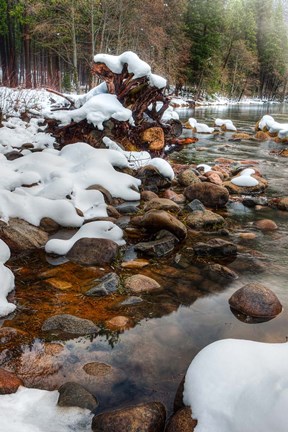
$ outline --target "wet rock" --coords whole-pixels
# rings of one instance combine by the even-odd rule
[[[111,264],[115,259],[118,253],[118,245],[113,241],[108,239],[94,238],[81,238],[75,242],[73,246],[66,255],[68,259],[79,264],[91,266],[95,265],[102,266],[107,264]]]
[[[267,197],[257,196],[246,196],[248,197],[244,197],[242,202],[244,206],[249,207],[254,207],[257,205],[265,206],[268,204],[268,200]]]
[[[164,198],[154,198],[146,203],[144,207],[144,211],[155,210],[162,210],[177,213],[180,211],[180,207],[174,202],[171,200]]]
[[[127,299],[120,303],[120,306],[130,306],[138,304],[143,302],[142,298],[137,296],[129,296]]]
[[[96,286],[94,286],[89,290],[85,293],[85,295],[94,297],[97,296],[105,296],[113,293],[117,291],[120,284],[120,280],[119,276],[115,273],[111,272],[104,276],[103,278],[96,280]]]
[[[186,169],[179,174],[177,179],[180,185],[186,187],[192,184],[197,183],[201,183],[201,182],[198,175],[191,169]]]
[[[229,280],[234,280],[238,278],[238,277],[237,273],[225,266],[218,264],[214,263],[216,264],[209,264],[207,268],[209,275],[211,279],[217,281],[221,278]]]
[[[223,186],[228,190],[230,194],[239,194],[237,195],[246,194],[246,195],[253,194],[258,194],[264,192],[265,190],[268,186],[268,182],[264,179],[263,178],[256,175],[253,175],[253,179],[254,177],[258,182],[259,183],[255,186],[251,186],[247,187],[243,186],[238,186],[234,184],[230,181],[224,181]]]
[[[105,363],[93,362],[92,363],[88,363],[83,366],[83,370],[89,375],[90,375],[98,377],[104,377],[110,374],[113,369],[112,366],[109,365]]]
[[[158,195],[154,192],[147,190],[145,190],[141,192],[141,200],[145,201],[149,201],[155,198],[158,198]]]
[[[140,225],[146,229],[151,230],[155,232],[159,231],[163,229],[169,231],[176,236],[179,240],[183,240],[187,235],[187,229],[184,224],[180,221],[174,216],[167,212],[162,210],[151,210],[142,217],[140,221]]]
[[[125,280],[124,284],[126,289],[130,290],[133,293],[138,294],[144,292],[149,292],[160,291],[158,290],[162,288],[161,287],[158,282],[151,278],[147,276],[141,274],[137,274],[129,277]]]
[[[151,263],[146,259],[134,259],[136,260],[131,260],[126,262],[122,262],[120,267],[132,269],[142,268],[147,266]]]
[[[17,377],[14,373],[4,370],[6,369],[0,368],[0,394],[2,395],[7,394],[11,394],[16,392],[19,386],[23,385],[23,381]]]
[[[258,229],[264,231],[273,231],[278,229],[278,228],[277,224],[273,221],[269,219],[262,219],[254,222],[254,226]]]
[[[185,373],[180,383],[179,384],[175,395],[173,407],[175,413],[179,410],[185,407],[183,400],[184,387],[186,375],[186,373]]]
[[[64,346],[59,343],[44,343],[44,353],[51,356],[56,356],[63,352],[64,348]]]
[[[208,179],[209,182],[219,185],[222,185],[222,180],[219,174],[212,170],[208,172],[203,175]]]
[[[130,323],[130,319],[128,317],[124,316],[116,316],[106,321],[106,325],[110,328],[115,329],[124,329],[128,327]]]
[[[246,232],[248,233],[241,233],[240,232],[239,237],[245,240],[252,240],[256,238],[257,236],[256,234],[251,232]]]
[[[62,332],[78,335],[94,334],[99,332],[99,328],[90,320],[85,319],[81,318],[68,314],[62,314],[58,315],[52,316],[46,320],[42,326],[42,331],[52,331],[56,330]]]
[[[0,330],[0,342],[1,344],[5,344],[11,341],[15,341],[18,339],[22,339],[22,340],[29,334],[21,330],[10,327],[1,327]]]
[[[169,199],[178,204],[181,204],[185,202],[185,198],[183,194],[178,194],[172,190],[170,189],[168,189],[163,192],[163,198],[165,198]]]
[[[168,232],[166,232],[168,233],[164,236],[153,241],[145,242],[141,242],[135,245],[135,250],[152,257],[160,257],[164,256],[173,251],[178,242],[179,242],[177,238],[172,233]]]
[[[5,153],[5,156],[7,160],[11,161],[19,158],[24,156],[23,154],[18,151],[14,150],[12,151],[11,151],[7,153]]]
[[[191,211],[204,211],[206,210],[204,205],[198,199],[194,199],[194,200],[187,204],[185,208],[186,210]]]
[[[288,211],[288,197],[283,197],[281,198],[274,198],[269,201],[269,206],[278,208],[280,210]]]
[[[0,238],[9,246],[11,250],[16,252],[26,250],[24,251],[40,248],[44,246],[48,240],[48,234],[40,228],[30,224],[24,220],[15,218],[11,218],[8,225],[4,221],[0,221]]]
[[[142,134],[141,139],[144,144],[148,145],[149,150],[152,151],[159,151],[163,149],[165,144],[164,132],[162,128],[160,127],[153,127],[146,129]]]
[[[67,382],[60,387],[58,391],[59,392],[59,396],[57,404],[59,406],[63,406],[70,407],[74,406],[78,407],[92,411],[96,409],[98,405],[97,399],[88,391],[84,387],[79,384],[75,382]]]
[[[166,427],[165,432],[192,432],[194,431],[197,424],[196,420],[192,419],[192,415],[191,408],[189,407],[184,407],[175,413],[170,419]]]
[[[200,183],[195,183],[185,188],[184,193],[185,197],[190,201],[196,199],[200,200],[204,206],[215,208],[220,208],[225,206],[229,198],[229,194],[226,188],[212,183],[206,182],[202,182]]]
[[[157,168],[152,165],[148,165],[139,169],[137,173],[136,172],[136,177],[140,179],[141,181],[141,185],[142,191],[147,190],[157,193],[162,189],[166,189],[170,187],[171,185],[171,181],[166,178],[162,175],[160,173]]]
[[[56,289],[63,290],[67,290],[72,288],[73,286],[71,283],[66,281],[55,278],[49,278],[46,282],[48,286],[50,286]]]
[[[162,403],[158,402],[151,402],[114,411],[102,413],[102,414],[94,416],[92,422],[92,432],[163,432],[164,430],[166,415],[165,409]]]
[[[212,256],[223,257],[232,256],[237,254],[237,246],[234,244],[225,240],[218,238],[214,238],[216,239],[212,239],[205,243],[199,242],[194,244],[193,247],[195,253],[199,256]]]
[[[269,289],[263,285],[259,283],[249,283],[239,289],[230,297],[229,302],[230,306],[235,310],[245,315],[253,317],[266,318],[272,318],[278,315],[282,310],[282,306],[276,295]]]
[[[223,217],[209,210],[202,211],[196,210],[197,211],[193,211],[193,213],[188,215],[186,221],[187,225],[192,228],[198,229],[205,228],[211,228],[215,229],[217,227],[222,226],[226,223]]]

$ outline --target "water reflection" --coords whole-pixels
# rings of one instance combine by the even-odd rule
[[[10,263],[16,273],[18,310],[14,317],[2,320],[0,365],[17,373],[28,386],[52,389],[67,381],[77,381],[97,396],[100,401],[99,411],[131,403],[158,400],[165,403],[168,413],[172,411],[174,395],[186,369],[197,352],[209,343],[222,338],[237,338],[271,342],[284,342],[287,338],[288,318],[287,314],[288,296],[286,277],[288,261],[288,235],[287,213],[266,208],[258,210],[233,201],[227,207],[225,216],[229,219],[230,238],[238,247],[238,254],[232,262],[215,261],[227,266],[238,274],[238,279],[225,279],[210,271],[206,262],[202,262],[191,253],[191,245],[188,240],[183,249],[174,256],[161,260],[140,271],[161,284],[162,291],[153,295],[141,295],[142,302],[130,305],[122,303],[128,295],[113,296],[108,299],[91,299],[83,295],[90,281],[104,275],[103,269],[85,268],[69,263],[47,263],[43,254],[26,262],[19,260]],[[221,135],[199,137],[199,141],[173,156],[174,160],[193,162],[212,162],[216,157],[223,156],[237,160],[254,159],[269,183],[268,194],[272,196],[284,195],[288,185],[287,161],[269,152],[275,147],[275,142],[231,141],[231,133]],[[258,281],[275,291],[284,307],[283,313],[268,322],[248,325],[233,314],[227,301],[235,291],[247,283]],[[183,113],[187,117],[193,116],[206,122],[213,121],[215,117],[229,118],[238,126],[250,131],[261,116],[268,113],[283,122],[288,120],[288,107],[284,105],[267,105],[260,106],[230,106],[200,109]],[[82,337],[66,340],[48,338],[40,329],[46,317],[59,313],[69,313],[92,320],[101,327],[100,334],[94,338]],[[105,320],[119,314],[128,316],[133,324],[133,328],[123,331],[111,331],[106,328]],[[256,230],[252,222],[263,217],[273,219],[279,227],[278,231],[267,233]],[[199,233],[192,241],[209,239],[209,233]],[[60,289],[68,285],[55,284],[55,279],[72,284],[70,289]],[[241,237],[242,232],[256,234],[249,239]],[[123,278],[128,274],[122,270]],[[12,329],[3,333],[4,328]]]

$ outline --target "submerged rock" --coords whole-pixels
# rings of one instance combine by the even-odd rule
[[[59,406],[74,407],[78,407],[91,410],[92,411],[96,409],[99,403],[95,397],[81,385],[75,382],[68,382],[64,384],[59,388],[59,396],[57,404]]]
[[[237,246],[234,244],[225,240],[218,238],[214,238],[216,239],[212,239],[205,243],[201,242],[195,243],[193,246],[194,252],[199,256],[212,256],[223,257],[232,256],[237,254]]]
[[[90,320],[85,319],[81,318],[68,314],[62,314],[56,315],[51,317],[46,320],[42,326],[42,331],[51,331],[56,330],[62,332],[78,335],[94,334],[99,332],[99,328]]]
[[[254,222],[254,226],[258,229],[264,231],[273,231],[278,229],[278,228],[277,224],[273,221],[269,219],[262,219],[260,220],[256,220],[258,221]]]
[[[120,409],[115,411],[107,412],[94,416],[92,422],[92,431],[95,432],[163,432],[166,418],[166,413],[163,404],[159,402],[148,402],[150,403],[141,404],[136,406]]]
[[[141,274],[137,274],[127,278],[124,283],[126,289],[130,290],[132,293],[137,294],[144,292],[149,292],[160,291],[158,290],[162,288],[161,287],[159,283],[153,279],[147,276]]]
[[[118,275],[112,272],[107,274],[102,278],[95,281],[97,282],[98,280],[98,283],[86,292],[85,295],[90,296],[103,296],[111,294],[117,291],[118,288],[120,283],[120,279]]]
[[[282,310],[282,306],[276,295],[269,289],[263,285],[259,283],[249,283],[244,286],[238,290],[230,297],[229,302],[230,306],[235,310],[245,315],[258,318],[272,318],[278,315]]]

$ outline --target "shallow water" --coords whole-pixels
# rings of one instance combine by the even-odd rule
[[[189,239],[177,255],[153,263],[139,271],[156,279],[164,289],[156,294],[143,296],[143,303],[130,306],[120,306],[121,301],[126,298],[125,294],[106,299],[91,299],[82,295],[94,278],[100,277],[104,270],[92,268],[86,269],[67,263],[57,266],[47,263],[44,254],[36,257],[16,259],[10,264],[16,275],[17,287],[15,297],[18,304],[17,314],[2,321],[3,327],[12,327],[26,332],[21,337],[10,342],[2,338],[0,365],[14,371],[23,378],[27,386],[51,389],[66,381],[76,380],[95,394],[101,403],[97,412],[144,401],[161,401],[166,405],[168,416],[172,412],[175,393],[193,357],[207,344],[223,338],[238,338],[269,342],[286,342],[288,334],[288,294],[287,285],[288,213],[265,208],[258,210],[245,207],[240,203],[235,202],[228,205],[227,214],[232,228],[230,239],[242,248],[235,261],[225,264],[238,273],[240,278],[232,281],[222,280],[209,276],[203,264],[191,256],[191,247]],[[198,142],[172,155],[171,160],[183,162],[210,162],[221,156],[237,160],[252,159],[259,162],[259,169],[269,182],[268,195],[273,196],[287,195],[288,175],[286,159],[269,152],[277,146],[273,142],[229,141],[232,134],[227,133],[218,137],[200,136]],[[262,282],[276,293],[284,307],[283,312],[276,318],[264,323],[248,323],[242,321],[231,312],[228,301],[234,291],[249,282]],[[268,112],[281,122],[288,121],[288,105],[266,105],[262,106],[198,108],[194,111],[181,111],[181,118],[196,117],[212,126],[213,118],[230,118],[238,128],[249,131],[260,117]],[[62,347],[47,355],[47,343],[58,341],[57,336],[47,337],[40,329],[45,318],[56,313],[71,313],[81,317],[91,319],[102,326],[101,335],[92,338],[83,337],[59,341]],[[109,330],[104,326],[106,319],[116,315],[124,315],[130,317],[130,328],[122,332]],[[273,219],[279,227],[277,231],[265,233],[253,229],[253,221],[262,218]],[[93,376],[83,370],[83,365],[95,362],[107,364],[112,367],[108,374]],[[56,273],[57,278],[71,286],[64,289],[55,288],[51,282]],[[243,240],[238,234],[242,232],[253,232],[258,236],[253,240]],[[123,278],[132,271],[118,269]]]

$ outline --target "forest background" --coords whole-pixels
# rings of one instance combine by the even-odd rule
[[[119,54],[127,50],[133,51],[150,64],[154,72],[166,77],[169,85],[179,93],[188,90],[194,99],[216,92],[238,101],[243,95],[268,99],[285,99],[288,80],[288,0],[100,0],[0,0],[0,84],[9,87],[37,88],[47,86],[64,92],[86,90],[95,85],[90,70],[94,53]]]

